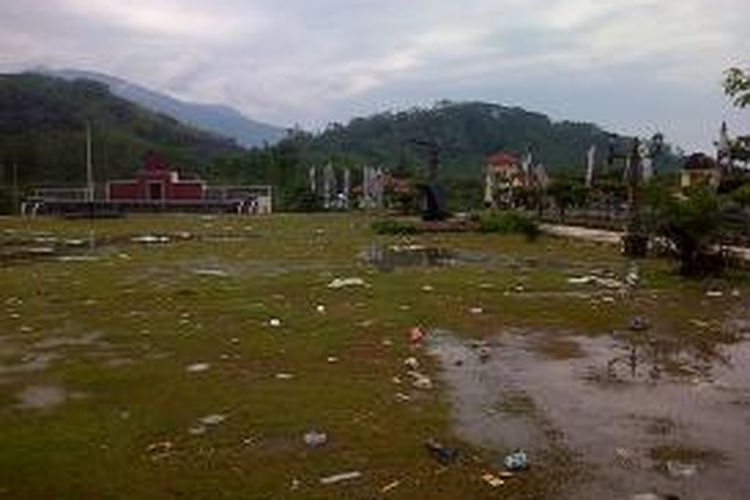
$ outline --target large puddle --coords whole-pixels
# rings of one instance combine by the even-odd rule
[[[259,235],[252,233],[240,233],[222,232],[207,234],[196,234],[185,231],[165,233],[130,234],[115,236],[101,236],[90,230],[88,234],[75,237],[61,237],[47,232],[25,233],[12,232],[0,234],[0,266],[8,266],[42,260],[64,262],[90,262],[124,251],[133,246],[156,248],[187,241],[198,241],[213,245],[222,244],[236,244],[258,239]]]
[[[580,462],[591,472],[572,490],[571,499],[630,499],[639,494],[675,495],[681,499],[718,499],[737,500],[750,498],[750,360],[750,344],[744,338],[746,325],[733,325],[733,332],[712,345],[701,345],[699,341],[682,342],[638,331],[594,338],[547,333],[508,332],[483,344],[462,340],[448,332],[436,332],[430,351],[442,362],[444,379],[452,395],[454,416],[461,436],[478,446],[502,453],[524,447],[534,458],[556,438],[575,453]]]
[[[384,272],[389,272],[399,268],[422,267],[446,267],[461,264],[475,264],[488,262],[491,258],[484,254],[453,250],[437,247],[418,245],[398,245],[384,246],[375,244],[370,246],[359,255],[360,260],[375,267]]]

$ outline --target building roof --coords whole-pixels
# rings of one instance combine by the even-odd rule
[[[701,170],[713,170],[718,169],[718,164],[714,159],[703,153],[694,153],[687,159],[683,165],[683,170],[690,170],[694,171]]]
[[[519,164],[519,159],[511,154],[502,151],[492,155],[487,158],[487,164],[493,167],[510,167],[515,166]]]

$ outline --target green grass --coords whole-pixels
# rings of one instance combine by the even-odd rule
[[[624,275],[629,264],[606,246],[543,237],[532,244],[519,235],[471,234],[375,235],[366,216],[281,215],[265,218],[183,216],[141,217],[107,221],[84,221],[0,219],[0,246],[17,245],[46,233],[62,238],[101,238],[117,242],[92,251],[99,261],[67,263],[38,258],[0,262],[0,368],[23,365],[30,353],[51,352],[58,356],[42,371],[0,371],[0,492],[9,498],[375,498],[387,483],[401,481],[388,498],[553,498],[572,468],[564,450],[555,449],[530,472],[502,489],[490,489],[479,478],[497,459],[497,453],[473,449],[453,434],[446,388],[415,394],[412,403],[398,402],[394,395],[411,389],[393,384],[392,377],[403,373],[403,358],[412,355],[405,336],[413,325],[448,329],[473,337],[494,335],[509,327],[595,335],[623,326],[636,313],[685,328],[696,314],[711,311],[699,283],[681,281],[662,260],[643,263],[644,288],[668,295],[677,289],[698,305],[687,313],[681,300],[657,304],[646,296],[614,306],[569,294],[584,291],[596,297],[606,292],[568,284],[567,278],[599,268]],[[383,274],[357,259],[358,253],[372,244],[416,243],[485,254],[491,258],[478,263],[444,268],[406,268]],[[14,395],[33,385],[56,385],[78,396],[45,411],[18,408]],[[467,449],[465,461],[444,471],[425,451],[422,443],[431,436]],[[199,437],[187,433],[200,417],[215,413],[226,414],[228,420]],[[327,488],[318,484],[319,477],[349,470],[363,471],[363,479]],[[134,235],[191,233],[166,245],[143,246],[129,241]],[[328,432],[330,443],[312,451],[302,444],[302,435],[311,428]],[[338,290],[326,288],[333,277],[363,277],[369,287]],[[97,340],[44,348],[44,341],[80,338],[94,334]],[[154,456],[148,446],[165,441],[172,443],[168,455]],[[207,361],[212,367],[204,373],[185,373],[186,365]],[[228,277],[195,275],[198,268],[224,269]],[[417,354],[434,373],[432,361],[421,351]],[[551,344],[551,352],[569,349],[565,343]],[[280,371],[294,374],[293,380],[277,380]],[[279,329],[267,325],[273,317],[283,320]],[[298,491],[289,491],[294,479],[302,482]],[[483,307],[483,315],[471,314],[471,307]],[[317,303],[327,306],[324,315],[315,310]]]

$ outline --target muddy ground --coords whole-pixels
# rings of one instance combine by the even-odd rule
[[[220,217],[189,215],[104,221],[0,220],[0,495],[9,498],[508,498],[737,499],[750,497],[750,346],[750,289],[743,273],[694,282],[675,276],[671,263],[655,259],[632,263],[620,257],[610,245],[545,237],[532,244],[516,237],[466,234],[422,235],[408,238],[376,236],[361,216],[276,216],[265,218]],[[506,475],[502,458],[517,449],[526,450],[530,468]],[[438,440],[455,460],[428,451],[424,443]],[[326,434],[323,443],[308,445],[306,435]],[[413,339],[414,326],[425,338]]]

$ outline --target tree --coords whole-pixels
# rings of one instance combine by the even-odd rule
[[[551,197],[554,202],[559,214],[560,222],[564,222],[566,210],[575,201],[573,184],[568,181],[564,180],[555,180],[547,189],[547,194]]]
[[[685,196],[676,196],[665,189],[650,194],[651,216],[650,225],[653,232],[667,240],[674,255],[680,264],[680,273],[684,275],[697,275],[711,271],[723,264],[721,254],[717,253],[724,224],[718,196],[709,188],[701,187],[688,192]]]
[[[739,68],[735,67],[726,70],[723,82],[724,92],[731,98],[734,105],[740,108],[750,105],[750,72],[746,72]]]

